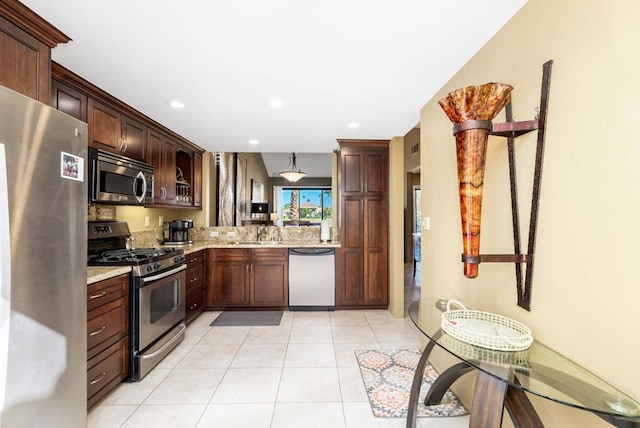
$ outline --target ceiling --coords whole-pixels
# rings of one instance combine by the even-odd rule
[[[336,147],[336,139],[387,139],[405,134],[419,122],[419,109],[507,22],[527,0],[368,0],[325,0],[321,1],[279,0],[202,1],[192,0],[119,0],[101,1],[79,0],[21,0],[29,7],[74,40],[53,50],[53,60],[208,151],[256,152],[301,152],[328,153]],[[166,102],[177,98],[187,104],[183,109],[173,109]],[[278,99],[282,105],[273,107],[270,103]],[[356,129],[348,126],[353,122],[360,124]]]
[[[298,169],[306,173],[306,177],[332,177],[332,158],[331,153],[296,153],[296,165]],[[265,152],[261,154],[267,174],[271,177],[277,177],[279,171],[288,170],[290,169],[291,158],[289,153],[277,153]]]

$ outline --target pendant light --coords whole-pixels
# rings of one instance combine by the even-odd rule
[[[291,182],[295,182],[302,178],[302,177],[306,176],[306,173],[297,168],[296,161],[296,154],[291,152],[290,157],[290,161],[288,165],[286,170],[278,171],[279,175]]]

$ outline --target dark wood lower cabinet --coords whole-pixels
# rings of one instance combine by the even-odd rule
[[[206,275],[205,264],[206,250],[202,250],[197,252],[186,255],[187,269],[186,278],[186,323],[188,324],[195,319],[198,315],[204,311],[205,303],[205,273]]]
[[[239,249],[209,249],[206,301],[208,309],[276,308],[288,308],[288,252],[287,248],[277,249]]]
[[[249,284],[250,273],[249,273],[250,265],[248,261],[228,261],[220,260],[214,262],[210,265],[210,269],[207,293],[207,307],[213,309],[236,308],[250,307]]]
[[[121,275],[113,278],[88,285],[87,290],[87,389],[88,407],[92,406],[109,392],[124,379],[128,377],[130,344],[129,340],[129,275]]]
[[[250,292],[250,307],[280,307],[288,305],[288,262],[280,260],[254,260],[251,265]]]
[[[129,358],[129,335],[106,349],[87,362],[87,393],[88,401],[87,406],[90,408],[128,376]]]

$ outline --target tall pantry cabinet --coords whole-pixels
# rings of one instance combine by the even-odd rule
[[[336,308],[343,309],[368,308],[388,308],[389,271],[388,262],[388,162],[388,140],[338,140],[340,147],[339,155],[340,219],[340,247],[336,253]]]

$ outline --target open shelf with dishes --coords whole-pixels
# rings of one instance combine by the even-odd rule
[[[175,180],[176,196],[176,204],[189,206],[192,205],[193,196],[192,194],[193,172],[193,157],[192,153],[177,147],[176,154],[176,176]]]

